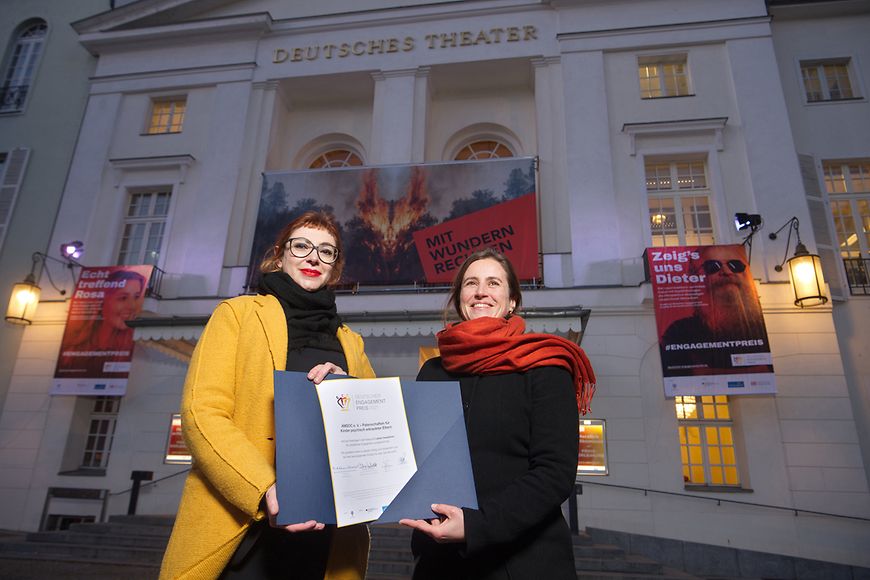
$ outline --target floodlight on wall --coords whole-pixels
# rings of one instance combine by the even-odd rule
[[[769,234],[770,240],[775,240],[780,232],[788,226],[789,230],[784,257],[781,263],[774,267],[779,273],[783,268],[783,264],[787,264],[791,283],[795,298],[794,304],[802,308],[825,304],[828,300],[823,290],[825,284],[821,266],[821,261],[819,255],[810,253],[800,239],[798,218],[792,217],[774,233]],[[796,233],[796,241],[794,255],[788,259],[788,254],[792,230]]]
[[[62,296],[66,294],[66,290],[55,285],[49,272],[46,268],[46,261],[50,260],[62,264],[70,269],[79,264],[71,259],[59,260],[41,252],[35,252],[32,256],[32,264],[31,271],[22,282],[14,284],[5,316],[7,322],[18,325],[27,325],[31,324],[39,302],[41,291],[39,284],[43,271],[45,272],[53,288]]]
[[[738,232],[748,229],[757,230],[763,222],[761,215],[757,214],[739,213],[735,213],[734,220],[735,218],[735,226]]]
[[[734,216],[735,229],[739,232],[749,229],[750,231],[743,240],[743,244],[747,249],[749,263],[751,263],[752,251],[752,241],[755,234],[763,225],[762,215],[737,212]]]
[[[73,241],[61,244],[60,249],[61,256],[66,259],[72,261],[78,261],[84,253],[84,244],[80,241]]]

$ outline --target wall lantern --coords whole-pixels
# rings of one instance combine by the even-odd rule
[[[781,272],[785,263],[788,267],[791,283],[795,297],[794,304],[802,308],[825,304],[828,300],[823,290],[825,284],[821,267],[821,261],[819,255],[810,253],[800,239],[798,218],[792,217],[774,233],[768,234],[771,240],[777,239],[777,235],[788,226],[789,232],[786,244],[785,254],[782,262],[775,267],[776,271]],[[793,257],[787,259],[790,244],[792,229],[796,236],[796,243]]]
[[[32,264],[31,271],[22,282],[14,284],[5,316],[7,322],[18,325],[27,325],[31,324],[37,308],[41,292],[39,281],[44,271],[46,273],[51,284],[61,295],[66,295],[66,290],[57,287],[51,278],[50,272],[46,269],[46,261],[51,260],[67,266],[72,272],[72,267],[80,265],[61,250],[65,260],[59,260],[41,252],[35,252],[32,256]],[[83,245],[79,242],[79,257],[83,249]],[[37,266],[41,266],[38,275]]]

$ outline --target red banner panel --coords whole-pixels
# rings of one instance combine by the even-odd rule
[[[133,329],[126,325],[126,321],[135,319],[141,311],[147,286],[152,272],[153,266],[131,266],[83,267],[70,303],[67,323],[62,341],[51,394],[60,395],[124,395],[132,357],[133,343]]]
[[[756,286],[742,245],[721,245],[647,248],[646,253],[647,265],[652,285],[666,396],[689,395],[722,395],[776,393],[772,359],[765,324]]]
[[[533,193],[437,225],[413,232],[413,240],[423,268],[427,282],[451,282],[457,270],[469,254],[485,248],[491,247],[505,254],[511,261],[520,279],[538,278],[536,199]]]

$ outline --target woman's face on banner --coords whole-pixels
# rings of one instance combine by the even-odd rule
[[[460,298],[460,308],[464,321],[482,317],[503,317],[513,310],[515,303],[510,297],[510,292],[506,272],[499,262],[490,258],[474,261],[467,269],[463,277]]]
[[[310,292],[316,291],[324,286],[330,278],[334,263],[326,263],[322,261],[320,249],[336,251],[336,239],[326,230],[303,226],[293,231],[289,240],[285,245],[282,259],[279,263],[281,270],[288,274],[299,286]],[[298,257],[290,250],[293,243],[296,254],[301,254],[310,248],[310,253],[303,257]]]
[[[131,329],[126,325],[126,321],[135,319],[141,307],[140,299],[143,290],[141,282],[128,279],[124,287],[107,292],[103,302],[102,314],[104,322],[117,331],[126,331]]]

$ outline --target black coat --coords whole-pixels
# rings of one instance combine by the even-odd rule
[[[418,375],[418,380],[460,380],[471,459],[479,506],[478,510],[463,508],[466,543],[439,544],[415,530],[411,547],[417,559],[414,579],[576,579],[571,534],[561,512],[561,505],[572,491],[575,482],[578,445],[578,413],[574,386],[569,372],[559,367],[540,367],[521,373],[480,376],[452,376],[443,369],[440,357],[427,361]]]

